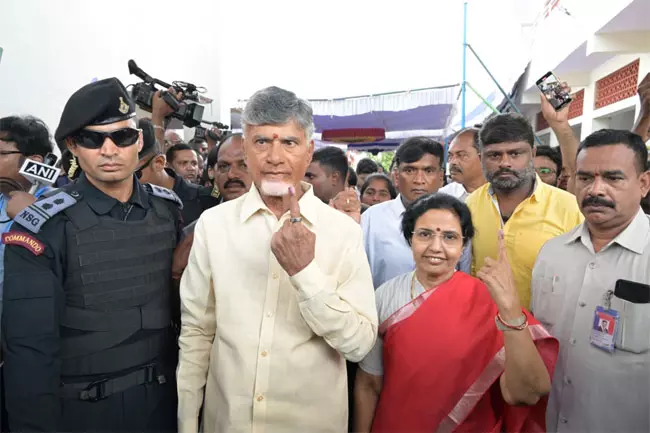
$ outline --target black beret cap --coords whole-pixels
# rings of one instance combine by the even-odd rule
[[[151,119],[145,118],[141,118],[138,123],[138,128],[142,130],[143,138],[143,145],[142,149],[139,153],[139,160],[147,156],[154,152],[158,152],[154,128]]]
[[[101,125],[113,123],[129,119],[135,116],[135,105],[123,84],[116,78],[109,78],[88,84],[74,93],[67,102],[64,109],[54,138],[62,148],[64,139],[71,136],[84,127],[92,125]]]

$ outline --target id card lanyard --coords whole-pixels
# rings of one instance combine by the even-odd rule
[[[619,322],[620,316],[619,312],[611,308],[611,300],[614,294],[613,290],[607,290],[603,296],[603,306],[597,306],[595,311],[590,338],[590,343],[596,347],[609,353],[615,352],[615,344],[619,327]]]

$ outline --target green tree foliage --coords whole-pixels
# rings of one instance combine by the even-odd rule
[[[368,157],[376,162],[383,167],[385,172],[388,173],[390,168],[391,163],[394,157],[395,153],[394,151],[384,151],[376,155],[368,154]]]

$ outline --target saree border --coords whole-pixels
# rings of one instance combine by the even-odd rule
[[[481,374],[463,395],[451,411],[443,420],[435,432],[442,433],[453,432],[459,425],[463,423],[477,404],[502,373],[505,363],[505,347],[502,347],[490,361]],[[540,324],[528,326],[529,331],[533,340],[535,341],[552,337],[545,328]]]
[[[436,292],[439,286],[429,290],[426,290],[408,303],[401,307],[388,317],[385,321],[381,323],[378,329],[378,333],[383,337],[385,335],[389,328],[407,319],[414,314],[417,310],[432,294]]]

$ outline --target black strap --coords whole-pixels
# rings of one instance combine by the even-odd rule
[[[170,221],[175,221],[176,219],[170,208],[163,200],[159,200],[152,198],[150,202],[152,205],[158,217]],[[177,209],[176,202],[172,202]]]
[[[60,347],[62,359],[74,358],[98,353],[118,345],[119,343],[123,342],[136,333],[139,329],[124,329],[122,330],[107,332],[91,332],[80,335],[68,337],[61,339]]]
[[[68,328],[86,331],[102,332],[119,330],[160,329],[168,327],[171,322],[171,313],[169,308],[157,309],[159,308],[135,308],[127,310],[106,312],[66,306],[61,322],[61,325]]]
[[[62,358],[61,376],[85,376],[106,374],[131,368],[135,365],[139,365],[150,362],[171,350],[174,341],[171,327],[169,330],[151,331],[157,333],[136,341],[124,344],[96,353],[74,358]]]
[[[63,211],[74,226],[80,231],[85,230],[99,223],[99,219],[95,213],[90,208],[86,202],[78,202],[77,205],[68,208]]]
[[[164,374],[158,372],[155,364],[148,364],[142,368],[122,376],[90,382],[69,384],[62,384],[60,391],[61,397],[65,399],[80,399],[78,400],[93,402],[104,399],[112,395],[123,392],[133,387],[156,382],[162,385],[167,382]]]

